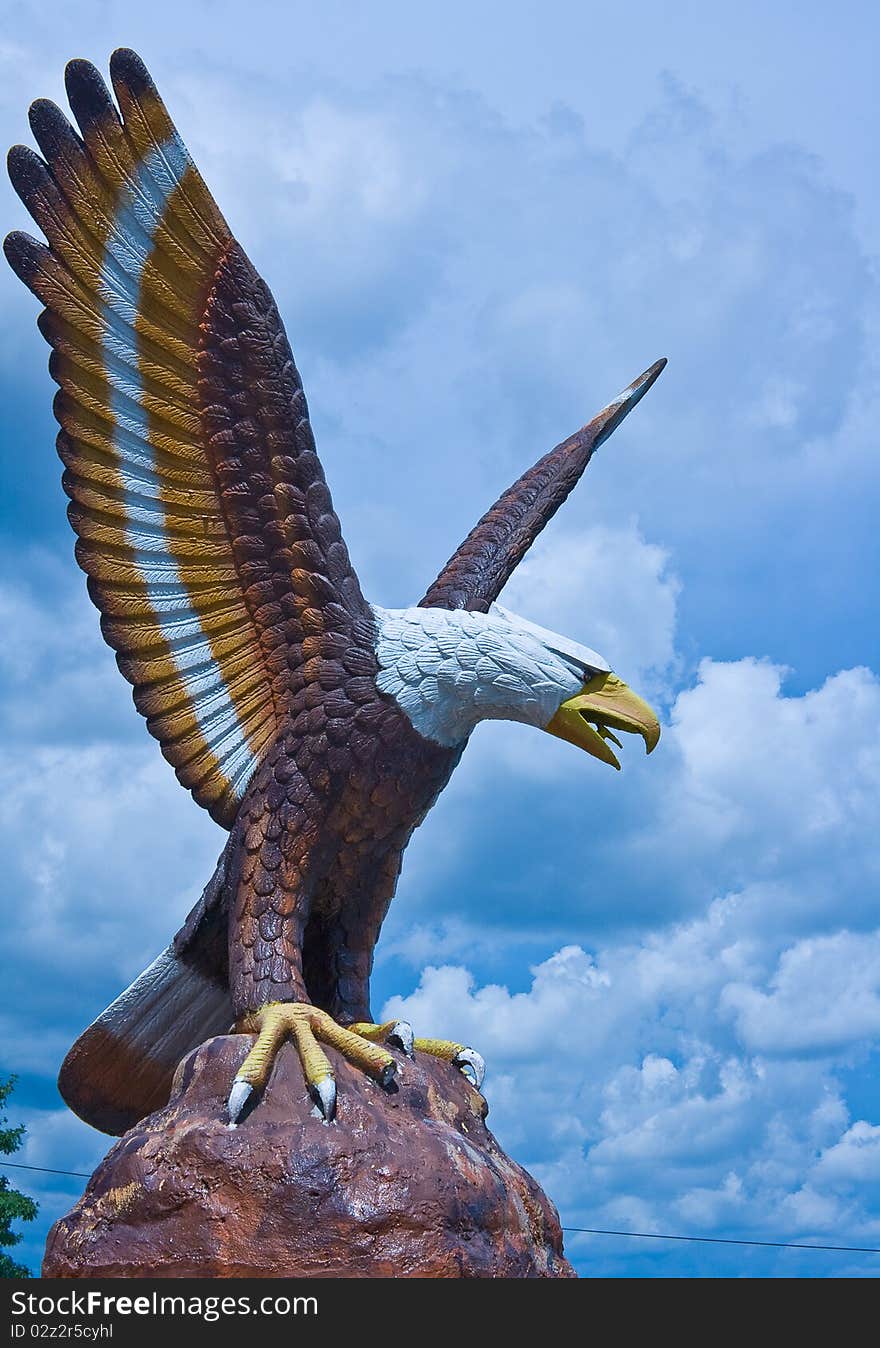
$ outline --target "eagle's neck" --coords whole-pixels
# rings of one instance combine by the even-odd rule
[[[569,663],[550,650],[513,615],[492,610],[489,614],[429,608],[385,609],[374,605],[377,630],[376,652],[380,669],[376,679],[379,690],[395,700],[422,736],[445,746],[462,745],[479,721],[486,719],[511,719],[545,727],[563,701],[580,690],[582,680]]]

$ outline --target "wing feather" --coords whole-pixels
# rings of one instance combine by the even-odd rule
[[[341,631],[369,613],[352,570],[313,444],[301,384],[272,297],[232,237],[139,57],[121,50],[110,59],[114,99],[98,71],[85,60],[68,64],[65,87],[79,131],[46,99],[33,104],[29,119],[40,152],[15,146],[8,162],[13,183],[49,246],[16,232],[6,240],[6,256],[45,307],[38,324],[51,349],[50,372],[60,387],[54,403],[70,521],[77,535],[76,554],[123,674],[134,686],[134,700],[180,779],[221,824],[231,825],[248,780],[282,723],[306,630]]]

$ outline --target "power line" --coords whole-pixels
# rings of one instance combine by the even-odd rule
[[[32,1171],[38,1171],[44,1173],[56,1174],[89,1179],[91,1175],[85,1172],[72,1172],[67,1170],[55,1169],[19,1163],[14,1163],[2,1161],[0,1166],[7,1168],[17,1168]]]
[[[633,1238],[699,1243],[711,1243],[728,1245],[791,1249],[880,1254],[880,1248],[756,1240],[614,1230],[562,1226],[562,1232]],[[25,1164],[0,1161],[0,1166],[87,1179],[92,1178],[87,1172],[75,1172]]]
[[[561,1228],[564,1232],[614,1236],[623,1236],[635,1238],[706,1243],[718,1243],[730,1245],[845,1252],[880,1253],[880,1248],[836,1245],[757,1240],[639,1232],[604,1229],[577,1228],[565,1226]]]

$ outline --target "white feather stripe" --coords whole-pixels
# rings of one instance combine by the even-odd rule
[[[177,364],[191,367],[191,363],[187,358],[192,339],[175,313],[152,300],[149,315],[139,315],[130,296],[126,294],[120,294],[105,285],[100,298],[104,315],[124,337],[123,329],[136,327],[137,332],[167,350]],[[91,310],[80,307],[80,311],[88,320],[91,316]]]
[[[204,462],[196,459],[196,449],[182,443],[187,438],[178,432],[175,454],[149,447],[126,433],[117,424],[111,435],[109,423],[106,428],[81,422],[71,427],[71,433],[77,441],[88,445],[100,455],[109,455],[109,461],[114,467],[114,481],[123,481],[126,473],[133,473],[138,481],[151,481],[158,485],[167,483],[171,490],[193,490],[203,493],[211,500],[217,500]]]
[[[112,267],[114,273],[133,278],[133,292],[137,290],[140,276],[152,250],[152,231],[155,221],[149,230],[141,225],[132,211],[119,204],[108,226],[103,243],[104,254],[109,273]]]
[[[187,670],[186,679],[179,684],[185,691],[188,704],[195,713],[201,706],[203,697],[216,694],[228,697],[228,689],[226,683],[215,662],[212,661],[200,669]],[[150,686],[167,685],[167,679],[163,679]]]
[[[132,548],[130,556],[139,576],[150,590],[154,584],[161,586],[179,581],[180,573],[175,558],[136,549],[130,544]],[[213,568],[205,566],[205,580],[214,580],[216,574]]]
[[[174,371],[158,369],[153,362],[154,374],[144,379],[144,361],[142,352],[137,366],[132,367],[128,359],[131,349],[131,340],[138,341],[138,336],[127,337],[118,330],[116,334],[105,334],[103,343],[104,373],[113,383],[123,387],[130,381],[135,392],[128,392],[128,396],[142,399],[144,392],[149,391],[154,398],[186,412],[192,418],[192,403],[195,391],[195,379],[191,371],[184,370],[182,376]],[[71,342],[65,351],[73,361],[84,364],[91,355],[90,343],[75,345]]]
[[[166,194],[143,177],[143,166],[139,177],[143,186],[149,185],[150,192],[149,196],[133,197],[128,205],[123,201],[115,212],[113,232],[121,251],[134,252],[138,238],[146,240],[146,255],[141,263],[141,271],[153,247],[157,228],[163,216],[172,187]],[[192,261],[198,266],[203,265],[203,260],[194,257]],[[137,274],[138,285],[140,278],[140,270]]]
[[[250,748],[246,741],[242,742],[240,734],[237,747],[231,752],[224,755],[221,760],[221,767],[228,788],[234,778],[239,784],[241,795],[258,765],[259,760]],[[217,750],[213,749],[214,756],[218,757]]]
[[[141,229],[148,237],[152,246],[157,227],[164,214],[170,197],[179,187],[190,161],[185,151],[182,161],[178,155],[178,169],[172,168],[165,153],[166,146],[171,146],[171,138],[161,146],[153,148],[139,163],[137,172],[127,186],[127,190],[114,211],[114,221],[117,229],[132,233]]]
[[[148,455],[142,445],[139,453],[130,448],[119,446],[114,476],[124,488],[130,485],[132,491],[151,496],[159,494],[165,485],[174,490],[199,492],[211,499],[216,499],[199,476],[185,470],[172,473],[164,464],[157,469],[155,452]]]
[[[146,423],[145,406],[146,402],[145,391],[142,385],[137,387],[138,397],[137,401],[129,395],[123,387],[114,390],[114,394],[111,400],[111,410],[117,424],[130,434],[144,438],[142,433]],[[181,429],[189,433],[198,427],[194,417],[179,414],[172,419],[166,415],[158,418],[166,422],[165,436],[170,440],[175,438]],[[156,418],[156,411],[153,407],[151,414]]]
[[[228,763],[224,765],[225,774],[229,780],[228,797],[233,800],[241,799],[259,763],[253,759],[243,760],[238,769],[233,769]]]
[[[255,766],[258,760],[248,744],[241,741],[240,726],[236,726],[234,732],[224,737],[219,735],[214,743],[209,742],[200,730],[169,735],[163,738],[163,748],[177,769],[187,769],[188,776],[199,779],[191,785],[209,783],[221,794],[229,787],[230,779],[224,768],[225,763],[231,763],[236,772],[249,760]]]
[[[235,730],[209,743],[208,747],[211,754],[219,764],[227,786],[232,775],[248,761],[256,768],[257,759],[247,743],[242,741],[240,729],[237,725]]]
[[[200,715],[200,724],[207,743],[218,756],[232,751],[240,738],[238,732],[242,725],[252,727],[262,722],[265,715],[265,707],[259,699],[253,695],[234,706],[227,700],[226,705],[217,704],[211,713]],[[236,735],[234,740],[230,739],[230,735],[234,730]]]
[[[131,380],[136,390],[140,391],[140,370],[134,373],[125,371],[125,357],[131,349],[131,338],[115,333],[104,333],[102,344],[105,362],[109,358],[109,363],[104,366],[106,374],[113,379],[113,383],[121,383],[125,380]],[[194,380],[188,375],[186,381],[181,379],[163,381],[163,387],[169,399],[173,391],[180,399],[185,388],[193,388]],[[85,364],[91,354],[88,346],[84,345],[79,349],[70,347],[67,353],[71,360],[76,360],[81,364]]]
[[[100,288],[100,299],[107,319],[112,318],[118,319],[118,327],[130,327],[134,329],[137,313],[136,303],[133,297],[126,291],[119,292],[103,278]]]
[[[194,166],[175,131],[176,145],[169,154],[165,151],[173,145],[171,137],[161,146],[154,146],[142,159],[132,194],[121,205],[122,209],[118,216],[130,230],[140,226],[154,241],[159,234],[159,244],[170,239],[171,249],[182,257],[195,272],[203,268],[208,258],[208,230],[205,242],[184,221],[184,228],[170,228],[166,218],[166,210],[171,197],[175,196],[175,207],[179,203],[181,186],[188,171]],[[181,215],[178,208],[174,215]]]
[[[153,350],[164,368],[177,371],[182,379],[187,380],[192,384],[197,378],[197,356],[187,344],[189,340],[176,314],[169,313],[163,316],[167,322],[161,325],[157,324],[153,314],[148,338],[145,342],[145,326],[142,318],[136,326],[137,338],[142,343],[141,352]],[[117,339],[123,347],[132,340],[131,324],[115,314],[111,314],[109,323],[105,322],[103,326],[105,344],[112,344]],[[173,350],[169,347],[173,341]]]
[[[167,526],[174,521],[165,514],[166,528],[162,530],[149,528],[137,519],[137,499],[123,498],[125,519],[128,521],[125,534],[127,544],[139,554],[148,557],[153,554],[160,559],[169,547],[171,540],[180,544],[184,555],[188,556],[192,551],[194,540],[190,534]],[[213,559],[222,560],[226,555],[226,551],[220,543],[202,535],[196,535],[199,546],[198,555],[194,554],[194,560],[200,560],[206,564]],[[84,520],[82,530],[84,537],[101,537],[99,529]],[[108,515],[105,523],[115,517]],[[108,530],[114,526],[108,524]],[[109,542],[116,541],[108,537]]]
[[[201,182],[198,172],[184,144],[175,128],[171,128],[169,135],[163,142],[145,156],[144,164],[155,180],[160,192],[166,199],[175,193],[175,215],[188,220],[189,234],[193,243],[202,243],[193,227],[194,223],[209,242],[221,244],[227,240],[218,236],[215,224],[206,219],[197,202],[192,199],[191,189],[195,182]]]
[[[219,760],[225,751],[233,752],[240,739],[240,729],[235,709],[228,704],[218,709],[212,717],[199,720],[199,727],[205,742]]]
[[[210,616],[212,636],[225,635],[235,630],[242,622],[239,608],[226,609],[220,608],[207,615],[198,613],[191,608],[186,611],[181,610],[172,616],[163,617],[162,630],[167,642],[175,646],[186,641],[191,637],[200,638],[205,632],[204,624],[206,616]],[[134,619],[127,625],[135,637],[140,629],[145,630],[145,622]]]
[[[106,256],[112,259],[120,273],[135,278],[135,286],[152,249],[150,235],[142,229],[122,228],[120,219],[117,214],[104,240],[104,251]]]
[[[183,705],[166,707],[150,715],[151,728],[161,730],[162,738],[167,734],[173,737],[180,722],[182,709],[188,714],[197,712],[199,723],[207,732],[211,725],[213,715],[223,713],[229,702],[227,689],[223,687],[211,698],[200,697],[194,700],[187,699]],[[264,700],[259,682],[244,684],[236,679],[237,705],[240,715],[249,724],[255,712],[265,711]]]
[[[191,699],[190,704],[193,711],[197,713],[199,724],[204,727],[206,734],[210,731],[215,716],[222,712],[228,702],[228,691],[225,685],[221,688],[213,690],[210,696],[201,694]],[[262,705],[260,697],[261,691],[257,683],[246,690],[241,691],[237,704],[245,714]]]
[[[186,675],[191,671],[203,668],[207,670],[214,668],[218,670],[219,679],[225,686],[225,681],[214,659],[212,643],[201,624],[199,630],[200,635],[194,639],[175,641],[170,632],[166,640],[166,645],[180,675]],[[246,631],[239,634],[234,632],[224,642],[225,648],[231,653],[248,649],[251,645],[250,634]]]
[[[153,588],[150,598],[150,607],[154,615],[162,614],[163,618],[172,621],[179,615],[192,611],[192,593],[189,588],[177,590],[171,585],[157,584]],[[113,617],[121,616],[123,620],[133,613],[137,615],[141,610],[139,606],[130,608],[128,603],[124,603],[122,607],[115,605],[109,610]],[[125,587],[119,587],[117,592],[121,597],[126,595]],[[130,590],[131,600],[136,600],[138,596]],[[138,617],[134,616],[131,621],[138,622]]]
[[[141,484],[147,487],[149,494],[145,494],[140,485],[127,487],[118,496],[104,495],[100,506],[95,507],[111,518],[118,518],[121,514],[133,525],[144,525],[148,537],[154,537],[166,527],[170,526],[174,533],[195,536],[206,541],[205,514],[185,505],[171,504],[162,501],[160,487],[151,488],[151,484]],[[87,484],[83,484],[83,489],[91,499],[84,498],[89,505],[94,505],[96,498],[100,499],[100,489],[88,491]],[[211,530],[215,540],[219,535],[216,526]]]
[[[114,263],[108,262],[102,269],[99,291],[100,298],[105,307],[124,324],[133,325],[138,316],[138,303],[140,292],[142,270],[134,277],[129,275]],[[163,321],[167,323],[173,333],[183,336],[180,320],[173,307],[174,299],[173,292],[167,290],[167,302],[162,302],[158,296],[151,295],[151,308],[160,310]]]
[[[261,720],[262,704],[257,694],[248,699],[241,701],[237,707],[231,711],[229,701],[217,703],[211,712],[207,712],[203,707],[199,705],[199,724],[206,743],[217,753],[224,729],[233,726],[238,727],[242,717],[247,723],[256,718]]]
[[[153,180],[155,176],[145,171],[145,162],[141,162],[140,171],[133,179],[129,178],[127,195],[117,202],[112,212],[98,208],[99,221],[104,230],[104,250],[115,258],[119,254],[136,263],[139,258],[141,268],[152,249],[157,227],[162,220],[169,195],[176,185],[169,177],[165,187]],[[175,246],[181,257],[187,260],[195,270],[204,265],[205,257],[196,239],[183,240],[175,238]],[[80,193],[86,199],[91,195],[87,184],[80,183]]]
[[[91,222],[72,211],[67,200],[51,192],[41,196],[42,209],[40,214],[41,224],[54,254],[63,261],[73,274],[85,280],[87,286],[91,287],[92,267],[97,254],[106,249],[106,242],[100,243]],[[126,256],[122,265],[130,270],[133,264]]]
[[[223,613],[209,623],[203,616],[191,611],[185,622],[177,619],[162,625],[162,641],[156,638],[155,619],[151,621],[142,616],[131,619],[109,619],[120,649],[137,660],[144,661],[153,658],[162,659],[166,648],[173,655],[199,643],[207,629],[215,642],[222,642],[226,651],[240,634],[241,617],[238,612],[231,619]],[[240,647],[244,648],[250,643],[240,642]]]
[[[187,173],[195,167],[179,137],[170,137],[159,148],[148,155],[146,160],[157,191],[166,201],[175,190],[181,188]],[[193,210],[191,203],[185,201],[189,211]]]
[[[144,230],[151,244],[171,193],[178,188],[189,162],[179,143],[169,142],[148,154],[122,195],[114,223],[115,246],[104,251],[101,291],[105,329],[105,364],[107,368],[111,416],[123,435],[116,446],[122,456],[125,438],[134,437],[144,466],[154,475],[159,468],[151,451],[150,429],[153,410],[147,411],[148,391],[139,375],[140,355],[136,330],[143,270],[149,254],[138,247],[139,232]],[[177,594],[187,591],[171,549],[165,512],[145,512],[135,495],[124,494],[127,519],[125,536],[163,636],[211,762],[207,760],[202,781],[210,780],[218,763],[225,783],[219,792],[228,791],[232,779],[244,786],[252,773],[257,761],[209,641],[194,611],[168,622],[166,605],[169,583]],[[225,707],[219,699],[209,716],[200,705],[200,694],[209,689],[227,692]],[[239,641],[239,650],[253,641],[253,634],[245,630]],[[137,523],[147,514],[153,529]],[[197,431],[197,419],[191,414],[188,423]]]
[[[129,472],[120,467],[115,474],[123,490],[130,499],[140,497],[146,500],[161,500],[163,485],[162,481],[155,473],[149,478]]]

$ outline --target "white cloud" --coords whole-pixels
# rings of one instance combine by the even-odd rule
[[[0,825],[7,839],[5,880],[19,899],[6,918],[6,938],[49,976],[62,970],[130,976],[139,972],[169,940],[210,875],[225,837],[187,802],[171,771],[151,745],[139,749],[127,744],[122,747],[77,747],[30,750],[0,756]]]
[[[702,661],[696,686],[678,695],[671,717],[688,793],[687,806],[701,817],[701,826],[711,828],[720,842],[746,835],[768,847],[773,834],[789,848],[825,846],[830,838],[846,842],[872,824],[880,780],[880,746],[870,730],[880,714],[880,681],[867,669],[847,670],[828,678],[822,687],[797,698],[782,694],[783,670],[768,663],[748,659],[729,663]]]
[[[669,730],[661,741],[668,753],[647,783],[655,792],[655,822],[644,839],[644,846],[676,854],[679,865],[701,876],[708,861],[720,887],[743,888],[768,883],[778,888],[766,897],[765,926],[800,921],[839,926],[845,911],[847,923],[870,924],[880,867],[873,842],[880,785],[880,749],[871,728],[880,716],[880,682],[870,670],[856,668],[829,677],[820,687],[797,697],[784,694],[782,669],[753,659],[725,663],[702,661],[695,686],[680,693],[671,709]]]
[[[24,1110],[18,1116],[27,1128],[22,1150],[18,1154],[24,1164],[50,1169],[76,1170],[88,1175],[108,1148],[107,1139],[90,1128],[65,1108]],[[57,1179],[45,1178],[34,1182],[45,1186],[57,1184]]]
[[[738,1036],[748,1047],[757,1052],[835,1052],[859,1042],[880,1038],[880,934],[858,935],[844,931],[831,936],[802,940],[783,952],[767,989],[734,982],[724,990],[721,1004],[735,1016]]]
[[[98,614],[86,596],[84,583],[71,562],[64,568],[47,554],[26,547],[17,551],[15,571],[23,580],[0,585],[0,624],[7,636],[0,648],[0,724],[4,741],[55,744],[74,741],[84,732],[114,739],[135,728],[138,718],[132,714],[131,692],[118,673],[112,653],[101,639]]]
[[[823,1151],[814,1170],[815,1181],[827,1187],[839,1184],[860,1186],[880,1184],[880,1127],[859,1120],[851,1126],[834,1145]]]

